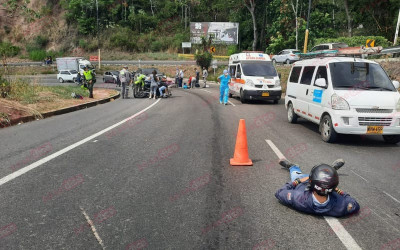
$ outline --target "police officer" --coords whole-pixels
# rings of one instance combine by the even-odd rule
[[[302,174],[300,167],[283,159],[278,163],[290,171],[290,174],[292,182],[287,183],[275,193],[276,198],[282,203],[304,213],[337,217],[345,216],[359,211],[360,207],[356,200],[349,195],[337,188],[339,181],[338,175],[336,170],[344,164],[343,160],[334,161],[334,167],[326,164],[320,164],[313,167],[309,175]]]
[[[87,84],[87,88],[89,91],[89,98],[93,98],[93,86],[95,82],[95,74],[91,71],[93,70],[89,70],[87,66],[86,67],[85,65],[83,74]]]

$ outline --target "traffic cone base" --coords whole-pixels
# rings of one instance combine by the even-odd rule
[[[237,161],[233,158],[231,158],[230,161],[230,165],[233,166],[252,166],[253,164],[251,160],[249,158],[247,162],[241,162]]]
[[[230,165],[235,166],[252,166],[253,164],[250,158],[249,159],[248,151],[247,138],[245,121],[244,119],[240,119],[239,124],[235,148],[234,157],[230,159]]]

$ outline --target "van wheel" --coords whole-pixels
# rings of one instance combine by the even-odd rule
[[[59,81],[61,83],[65,82],[64,81],[60,76]]]
[[[245,94],[244,96],[244,92],[241,88],[240,93],[240,100],[242,104],[246,103]]]
[[[321,138],[322,136],[323,141],[331,143],[332,142],[336,141],[338,135],[334,129],[333,126],[331,118],[329,115],[325,115],[322,119],[320,126]]]
[[[383,138],[386,143],[392,144],[396,144],[400,142],[400,135],[383,135]]]
[[[288,105],[288,111],[287,109],[288,115],[288,121],[291,123],[296,123],[298,118],[297,114],[295,114],[294,110],[293,105],[294,104],[290,103]]]

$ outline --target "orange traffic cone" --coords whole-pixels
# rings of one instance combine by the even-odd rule
[[[253,164],[251,160],[250,158],[249,160],[248,149],[247,141],[246,128],[245,121],[244,119],[240,119],[239,124],[236,142],[235,148],[234,157],[230,159],[230,165],[233,166],[252,166]]]

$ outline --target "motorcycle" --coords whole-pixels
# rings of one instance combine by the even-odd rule
[[[134,98],[144,98],[149,97],[151,88],[150,89],[151,82],[148,80],[144,80],[144,82],[142,81],[141,83],[135,84],[133,91],[133,94]],[[157,86],[156,93],[156,98],[160,98],[159,86],[158,88]],[[163,85],[166,83],[166,79],[163,78],[161,81],[162,86]],[[170,94],[166,95],[164,96],[166,97],[170,97],[172,94],[170,90],[170,88],[168,92]]]

